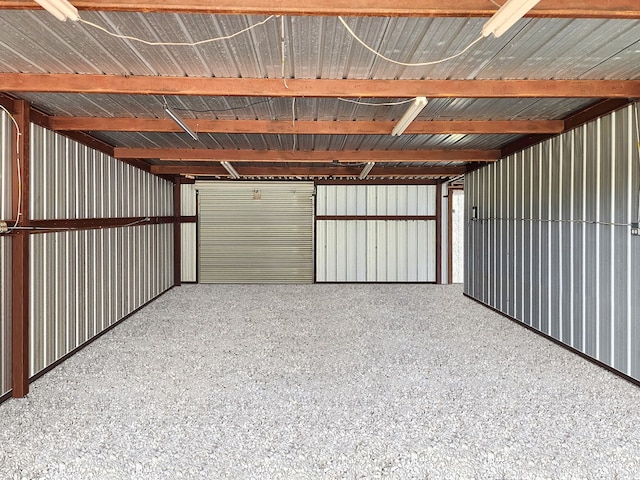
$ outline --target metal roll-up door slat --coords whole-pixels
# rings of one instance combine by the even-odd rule
[[[314,184],[310,182],[197,182],[198,202],[198,282],[203,283],[313,283],[313,254]]]

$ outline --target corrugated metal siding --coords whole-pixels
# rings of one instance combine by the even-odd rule
[[[4,111],[0,110],[0,220],[7,220],[11,219],[15,216],[15,212],[12,212],[12,186],[13,172],[12,168],[13,152],[15,147],[13,126],[10,118]]]
[[[464,191],[452,190],[450,193],[453,204],[452,221],[452,252],[453,266],[452,279],[453,283],[464,283],[464,195]]]
[[[545,19],[523,19],[501,37],[485,39],[464,55],[429,68],[400,66],[383,61],[357,43],[334,17],[285,17],[285,74],[287,78],[404,79],[435,78],[439,79],[506,78],[637,78],[639,71],[635,51],[640,27],[635,20]],[[281,78],[280,19],[273,19],[251,31],[231,39],[197,47],[154,47],[113,38],[85,25],[75,24],[69,28],[60,28],[58,21],[45,11],[7,11],[0,18],[0,46],[4,54],[0,62],[0,69],[8,72],[112,74],[116,75]],[[486,18],[406,18],[358,17],[344,19],[362,39],[387,56],[403,62],[426,62],[448,57],[460,51],[477,38]],[[97,12],[82,11],[82,17],[118,32],[153,40],[187,42],[232,34],[263,20],[267,16]]]
[[[195,187],[199,190],[198,265],[199,283],[313,283],[313,203],[314,184],[307,182],[198,182]]]
[[[334,215],[403,216],[418,215],[423,216],[436,214],[436,186],[432,185],[317,185],[317,207],[316,216]]]
[[[0,236],[0,397],[11,389],[11,295],[12,290],[11,285],[11,238],[4,236]]]
[[[436,282],[436,234],[435,221],[416,221],[348,220],[344,221],[326,220],[319,220],[317,224],[316,243],[316,282]]]
[[[182,224],[181,229],[181,280],[184,282],[197,282],[197,231],[195,222],[188,224]],[[181,186],[181,215],[186,216],[197,216],[196,193],[195,184],[185,184]]]
[[[155,216],[172,215],[172,191],[169,182],[113,158],[45,128],[32,124],[31,129],[31,199],[30,211],[32,219],[62,219]]]
[[[430,282],[436,280],[436,220],[373,220],[318,220],[316,236],[316,282]],[[436,187],[432,185],[317,185],[317,216],[432,216],[436,214]]]
[[[131,312],[172,286],[173,275],[171,263],[166,260],[171,258],[173,246],[173,225],[161,224],[97,230],[71,231],[32,235],[30,249],[31,260],[30,283],[30,377],[36,374]]]
[[[11,388],[11,296],[12,292],[11,283],[11,237],[0,235],[0,396],[8,392]],[[14,133],[12,123],[9,117],[4,111],[0,110],[0,219],[5,220],[11,219],[16,215],[12,210],[12,166],[14,142],[13,137]]]
[[[466,293],[636,379],[640,379],[640,274],[637,266],[640,261],[640,237],[630,236],[630,223],[638,221],[640,170],[633,107],[628,107],[468,175],[465,180],[467,220],[465,289]],[[478,206],[478,221],[468,220],[473,206]]]

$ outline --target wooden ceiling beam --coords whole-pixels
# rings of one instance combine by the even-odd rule
[[[336,161],[353,162],[386,162],[393,163],[458,161],[471,162],[480,161],[484,162],[498,160],[500,156],[500,150],[383,150],[363,151],[357,150],[331,151],[251,150],[195,149],[176,149],[114,148],[114,157],[121,159],[127,159],[131,158],[142,159],[201,161],[260,162],[267,162],[332,163]]]
[[[71,0],[79,10],[177,13],[223,14],[251,14],[256,15],[275,14],[279,15],[366,16],[453,17],[487,17],[495,13],[497,7],[488,0],[458,0],[454,2],[443,2],[439,0],[396,0],[392,2],[385,0],[307,0],[303,2],[296,0],[252,0],[248,1],[232,0],[201,0],[175,1],[139,0],[135,2],[128,0],[102,0],[98,2],[90,0]],[[533,17],[591,18],[640,18],[640,7],[635,0],[608,0],[604,2],[600,0],[543,0],[527,15]],[[1,0],[0,9],[21,9],[28,10],[40,8],[34,2],[25,0]]]
[[[185,123],[194,131],[199,133],[278,134],[376,135],[389,135],[397,122],[383,121],[297,121],[293,123],[289,120],[272,121],[268,120],[238,120],[184,119]],[[522,120],[512,121],[490,120],[479,120],[463,121],[452,120],[448,121],[415,121],[406,129],[405,134],[522,134],[561,133],[565,123],[561,120]],[[148,132],[182,132],[181,128],[171,119],[138,118],[57,117],[50,117],[49,124],[53,130],[74,131]]]
[[[280,97],[314,97],[330,98],[345,97],[384,98],[408,98],[422,96],[430,98],[640,98],[640,80],[366,80],[344,79],[288,79],[286,88],[281,79],[139,76],[71,74],[0,73],[0,87],[3,91],[16,92],[80,93],[89,94],[129,94],[203,96]]]
[[[347,166],[335,165],[322,167],[288,166],[269,166],[235,165],[236,169],[241,176],[299,176],[303,177],[314,176],[358,176],[361,170],[360,166]],[[368,177],[385,176],[451,176],[464,174],[467,168],[463,166],[423,166],[419,167],[375,167]],[[200,166],[186,165],[152,165],[150,173],[177,175],[203,175],[226,176],[230,175],[219,165],[204,165]]]

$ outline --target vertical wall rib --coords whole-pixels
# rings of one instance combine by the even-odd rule
[[[640,259],[640,237],[630,235],[631,225],[640,216],[638,203],[640,170],[634,106],[630,106],[467,175],[465,185],[467,203],[465,292],[475,298],[633,378],[640,379],[640,274],[637,266]],[[509,208],[496,207],[496,195],[508,198]],[[507,282],[497,266],[507,262]],[[472,206],[478,206],[478,220],[470,220]]]

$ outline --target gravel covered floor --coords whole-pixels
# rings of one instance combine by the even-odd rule
[[[463,297],[459,286],[409,285],[341,285],[273,286],[188,285],[172,290],[32,385],[27,400],[9,400],[0,407],[0,479],[303,479],[376,478],[415,479],[640,478],[640,389]]]

